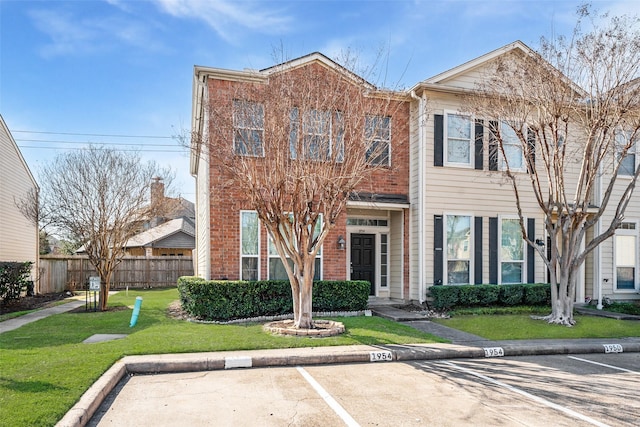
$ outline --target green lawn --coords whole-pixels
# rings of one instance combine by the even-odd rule
[[[362,344],[373,345],[438,342],[442,340],[409,327],[376,317],[350,317],[337,319],[345,323],[346,333],[338,337],[324,338],[280,337],[264,333],[260,324],[221,325],[191,323],[170,318],[166,314],[167,305],[178,298],[177,289],[128,292],[129,296],[121,292],[110,297],[109,305],[115,309],[107,312],[67,313],[53,316],[0,335],[0,426],[52,426],[70,409],[89,386],[117,360],[127,355],[300,347]],[[96,333],[129,334],[127,338],[103,343],[83,344],[83,340]],[[142,310],[136,326],[129,329],[131,310],[138,295],[143,297]]]
[[[551,325],[544,321],[532,319],[529,314],[502,314],[500,315],[465,315],[455,316],[448,319],[436,319],[438,323],[492,340],[558,339],[587,338],[609,338],[636,337],[640,336],[640,321],[625,321],[607,318],[575,315],[576,325],[571,327],[556,325]]]

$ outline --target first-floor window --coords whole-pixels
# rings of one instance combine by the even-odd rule
[[[446,245],[446,270],[447,284],[467,284],[471,283],[471,237],[472,233],[471,226],[471,216],[453,215],[447,215],[445,224],[447,244]]]
[[[247,211],[241,212],[241,234],[240,238],[241,242],[241,280],[258,280],[259,231],[258,222],[258,217],[257,212]]]
[[[615,257],[616,279],[616,290],[632,290],[636,289],[637,238],[636,223],[622,223],[616,232],[615,239]]]
[[[503,218],[501,222],[500,257],[500,265],[501,283],[506,284],[523,283],[525,245],[518,219],[507,219]]]
[[[380,237],[380,287],[388,287],[389,264],[388,260],[389,256],[388,251],[388,234],[381,234]]]

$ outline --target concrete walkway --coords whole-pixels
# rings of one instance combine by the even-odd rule
[[[85,305],[85,301],[72,300],[63,304],[48,308],[38,310],[34,312],[21,316],[0,322],[0,333],[2,333],[17,329],[24,325],[31,323],[49,316],[70,311],[82,306]]]

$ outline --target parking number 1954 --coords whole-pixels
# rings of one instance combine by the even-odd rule
[[[486,357],[503,357],[504,355],[504,351],[502,347],[493,347],[489,348],[484,348],[485,356]]]
[[[389,351],[372,351],[374,352],[370,352],[370,361],[373,362],[388,361],[392,361],[392,353]]]

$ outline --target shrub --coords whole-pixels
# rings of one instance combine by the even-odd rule
[[[16,300],[20,298],[23,291],[27,289],[28,280],[27,280],[31,270],[32,262],[0,262],[0,299],[4,301]]]
[[[519,284],[512,284],[500,286],[500,290],[499,303],[506,306],[513,306],[522,304],[523,300],[524,292],[524,286]]]
[[[183,308],[191,315],[199,319],[225,321],[234,319],[264,316],[272,316],[292,313],[293,307],[290,284],[286,281],[207,281],[203,279],[194,277],[181,277],[178,281],[178,288]],[[365,281],[316,281],[313,288],[313,311],[354,311],[363,310],[367,307],[370,285]]]
[[[516,306],[521,305],[539,306],[550,304],[550,284],[525,284],[495,285],[487,285],[467,285],[433,286],[429,289],[429,293],[433,300],[434,308],[440,310],[449,310],[453,308],[466,307]]]
[[[430,294],[433,298],[433,304],[435,309],[442,310],[446,310],[452,308],[458,304],[458,299],[460,286],[451,286],[438,285],[432,286],[429,290]]]

